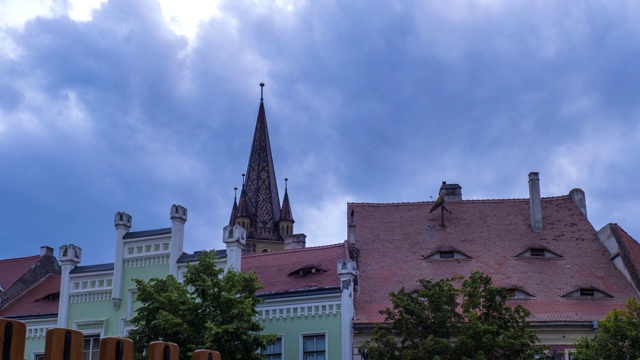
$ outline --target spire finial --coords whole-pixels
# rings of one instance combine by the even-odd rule
[[[237,189],[239,188],[235,187],[234,188],[234,202],[237,198]]]
[[[245,182],[245,178],[246,174],[244,173],[242,173],[242,179],[243,177],[242,183],[244,188]]]
[[[263,100],[263,89],[265,85],[262,81],[259,85],[260,85],[261,89],[261,97],[260,99],[262,103]]]
[[[285,178],[285,192],[287,190],[288,184],[288,178]]]

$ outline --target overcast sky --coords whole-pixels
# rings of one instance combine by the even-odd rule
[[[133,216],[133,231],[170,227],[169,210],[174,202],[189,209],[184,250],[221,249],[221,229],[228,221],[235,191],[246,168],[259,104],[260,82],[265,82],[265,107],[281,197],[287,176],[296,230],[307,234],[307,246],[342,242],[346,237],[346,202],[409,202],[435,199],[442,180],[462,185],[463,199],[528,198],[527,174],[540,171],[542,196],[560,196],[579,186],[586,192],[589,217],[596,230],[613,221],[640,239],[640,3],[633,1],[279,1],[246,1],[124,0],[94,1],[0,0],[0,259],[38,254],[40,245],[76,244],[83,248],[83,265],[114,261],[114,213],[124,210]]]

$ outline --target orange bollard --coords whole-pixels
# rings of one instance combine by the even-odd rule
[[[221,360],[221,356],[219,352],[215,351],[199,349],[199,350],[194,351],[193,355],[192,360]]]
[[[113,337],[105,337],[100,340],[100,351],[99,360],[133,360],[133,341],[127,338]]]
[[[147,360],[179,360],[179,348],[177,344],[168,342],[154,341],[149,344],[147,350]]]
[[[47,331],[45,342],[45,360],[82,360],[83,344],[83,333],[77,330],[62,328],[52,328]]]
[[[5,319],[0,319],[0,360],[23,360],[24,358],[26,331],[26,324],[20,321]]]

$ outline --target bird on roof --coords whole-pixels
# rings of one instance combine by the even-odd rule
[[[436,200],[433,206],[431,207],[430,212],[431,213],[443,205],[445,201],[444,199],[445,195],[445,189],[443,188],[441,188],[437,199]]]

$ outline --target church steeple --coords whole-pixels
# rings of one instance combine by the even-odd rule
[[[294,234],[293,226],[294,222],[287,187],[286,188],[281,208],[270,144],[264,102],[264,83],[261,83],[260,103],[247,170],[243,176],[242,189],[238,199],[234,198],[234,202],[229,225],[241,225],[246,231],[246,251],[276,251],[288,249],[304,248],[306,243],[306,234]]]
[[[274,166],[272,156],[263,97],[263,91],[264,83],[261,83],[261,97],[250,155],[246,173],[246,178],[243,191],[246,191],[246,199],[248,207],[248,213],[251,220],[251,228],[247,235],[248,239],[252,239],[272,241],[284,241],[278,230],[278,224],[281,214],[281,210]]]

